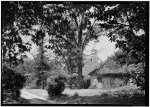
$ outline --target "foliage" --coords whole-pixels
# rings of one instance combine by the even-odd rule
[[[90,78],[84,78],[83,81],[83,87],[84,89],[88,89],[90,87],[91,83]]]
[[[63,55],[68,56],[67,60],[70,62],[69,60],[71,60],[71,62],[74,62],[73,57],[76,56],[75,59],[75,63],[73,64],[70,63],[70,66],[68,63],[68,68],[74,69],[76,65],[74,65],[76,63],[77,63],[78,71],[78,82],[80,89],[82,86],[81,87],[82,81],[82,69],[83,61],[82,59],[83,51],[88,42],[93,39],[97,39],[98,37],[99,36],[95,34],[94,27],[95,23],[91,24],[93,23],[89,20],[94,17],[92,15],[93,13],[88,10],[93,6],[86,4],[87,5],[80,4],[82,5],[76,4],[53,4],[51,5],[47,5],[47,6],[46,10],[48,14],[47,15],[51,18],[55,18],[52,22],[52,27],[49,27],[49,32],[48,30],[49,35],[53,35],[51,37],[50,44],[51,42],[50,47],[54,48],[54,52],[58,55]],[[66,55],[66,53],[68,53],[71,55]],[[68,70],[72,72],[74,70]]]
[[[12,20],[8,21],[9,22],[4,23],[3,27],[2,36],[2,61],[3,65],[2,70],[2,88],[4,96],[3,102],[5,100],[12,100],[10,99],[17,100],[20,96],[20,89],[23,88],[24,82],[25,84],[26,79],[23,75],[15,70],[16,66],[20,65],[19,64],[24,62],[23,60],[24,56],[25,58],[27,57],[24,53],[24,51],[29,51],[30,49],[30,45],[28,48],[28,45],[23,43],[20,34],[19,36],[19,31],[15,25],[11,22],[13,19],[15,17],[12,17]],[[5,17],[9,17],[8,15]],[[7,7],[3,5],[5,7],[5,8]],[[10,12],[12,12],[11,9]],[[6,10],[8,10],[7,8]],[[5,22],[5,18],[4,21]],[[10,94],[12,95],[9,95]]]
[[[3,66],[2,71],[2,87],[3,93],[5,98],[3,100],[4,102],[7,98],[8,97],[12,97],[12,99],[17,100],[20,96],[20,89],[22,89],[26,80],[26,78],[24,76],[17,72],[11,69],[6,66]],[[13,96],[8,96],[10,94]]]
[[[77,81],[78,77],[77,78],[78,74],[77,73],[73,73],[71,76],[69,76],[67,84],[68,83],[70,89],[73,89],[78,87],[77,85],[78,83],[78,79]]]
[[[147,12],[146,9],[147,3],[145,2],[132,2],[128,4],[120,4],[114,8],[112,9],[111,9],[105,13],[106,15],[105,19],[106,21],[105,25],[110,25],[113,27],[109,30],[110,32],[108,36],[110,37],[110,40],[115,41],[117,42],[116,47],[118,47],[122,49],[128,53],[130,53],[130,58],[135,59],[139,62],[144,60],[144,59],[146,52],[146,48],[145,46],[146,40],[145,38],[147,34],[146,29],[147,24],[146,13]],[[142,31],[143,29],[143,34],[139,35],[138,34],[139,31]]]
[[[76,91],[72,97],[73,98],[78,98],[79,96],[79,95]]]
[[[110,40],[115,41],[117,42],[116,47],[118,47],[123,50],[127,55],[128,53],[128,58],[134,60],[134,63],[138,64],[137,63],[145,61],[146,49],[145,45],[146,45],[147,26],[147,22],[146,13],[147,3],[145,2],[132,2],[128,4],[120,4],[114,8],[109,10],[107,14],[106,12],[106,20],[107,20],[105,24],[107,25],[111,25],[112,27],[109,31],[111,32],[107,35],[110,37]],[[108,13],[112,12],[111,13],[111,14]],[[140,33],[142,34],[139,34]]]
[[[128,69],[127,69],[130,74],[131,72],[132,83],[134,83],[135,84],[143,90],[145,89],[145,72],[144,67],[142,63],[137,63],[139,64],[133,64],[128,66]]]
[[[95,28],[103,28],[109,31],[108,38],[109,36],[111,41],[115,41],[117,42],[116,46],[122,49],[128,56],[128,58],[134,60],[132,63],[136,63],[145,62],[146,49],[145,45],[146,43],[147,29],[146,31],[148,25],[146,17],[146,10],[147,2],[133,2],[117,4],[95,4],[81,4],[69,2],[70,3],[55,4],[51,4],[44,2],[2,2],[2,11],[3,17],[2,22],[3,28],[3,33],[9,29],[11,29],[13,24],[16,26],[17,30],[13,30],[16,31],[23,35],[29,35],[32,37],[32,41],[38,45],[40,45],[39,41],[40,42],[43,38],[42,34],[46,32],[49,34],[49,45],[45,48],[53,49],[56,54],[60,56],[68,56],[68,54],[72,54],[68,57],[72,57],[76,56],[75,61],[75,67],[77,64],[78,70],[78,82],[80,89],[82,86],[82,81],[83,51],[85,47],[90,40],[97,39],[99,35]],[[31,28],[36,25],[40,25],[43,32],[36,32],[35,36],[29,32],[35,31]],[[13,49],[13,46],[10,41],[9,45],[4,46],[6,45],[2,42],[3,54],[4,56],[7,52],[7,46],[8,46],[9,50]],[[23,45],[22,41],[18,41],[18,46],[22,52],[28,51],[27,46],[28,44]],[[13,41],[18,39],[16,35],[12,37],[8,37]],[[143,31],[143,34],[137,35],[139,31]],[[67,60],[71,60],[74,62],[73,58],[67,58]],[[11,54],[9,58],[16,56]],[[70,66],[68,63],[68,68]],[[74,69],[74,65],[70,64],[72,65]],[[8,6],[10,9],[9,11]],[[8,52],[11,53],[11,51]]]
[[[18,5],[16,4],[11,3],[13,2],[3,2],[2,5],[2,16],[3,14],[2,21],[2,39],[1,37],[2,43],[2,81],[2,91],[5,98],[2,100],[12,100],[10,99],[17,100],[20,96],[20,89],[22,89],[26,79],[20,72],[19,74],[17,70],[16,72],[16,66],[23,63],[23,58],[24,58],[28,57],[24,54],[25,51],[29,51],[31,47],[30,46],[29,44],[23,43],[19,30],[15,24],[16,19],[17,21]]]
[[[128,55],[127,56],[126,63],[130,65],[130,61],[127,60],[132,60],[132,64],[137,64],[142,62],[145,63],[146,51],[146,38],[148,35],[147,26],[148,28],[148,18],[146,18],[148,11],[148,2],[131,2],[129,3],[119,4],[115,7],[113,9],[109,9],[108,11],[104,13],[106,17],[105,18],[106,22],[104,24],[100,24],[100,26],[105,28],[109,31],[108,38],[109,36],[111,41],[115,41],[117,42],[116,47],[118,47],[123,50],[124,54]],[[144,82],[140,82],[141,88],[142,86],[143,88],[142,83],[144,84],[145,80],[144,76],[145,74],[145,72],[141,72],[140,74],[139,72],[139,78],[136,78],[137,83],[139,86],[139,81],[143,81]],[[144,65],[145,67],[145,64]]]
[[[128,62],[129,64],[129,59],[131,63],[132,60],[128,58],[128,54],[122,50],[120,48],[118,51],[114,53],[113,60],[117,62],[116,63],[120,64],[122,66],[126,64]]]
[[[67,53],[66,51],[66,54],[61,55],[63,56],[62,60],[63,58],[65,65],[65,67],[64,67],[67,72],[69,75],[70,76],[69,79],[68,83],[70,88],[72,88],[73,82],[73,77],[74,79],[73,74],[76,73],[77,63],[76,62],[77,60],[75,52],[72,52],[72,48],[69,52],[69,48]]]
[[[91,18],[93,18],[93,16],[94,12],[91,12],[90,9],[93,5],[85,4],[70,4],[66,3],[60,4],[50,4],[43,2],[36,2],[38,3],[32,2],[6,2],[9,4],[13,7],[16,6],[16,10],[15,11],[16,13],[15,18],[19,20],[16,21],[17,26],[23,31],[20,32],[24,35],[28,35],[27,34],[32,36],[32,40],[38,45],[39,45],[38,41],[40,40],[40,36],[29,33],[29,31],[33,31],[32,26],[35,25],[41,25],[41,27],[43,27],[45,31],[47,31],[50,37],[49,43],[51,44],[46,47],[47,48],[53,49],[56,54],[59,55],[65,54],[64,51],[66,51],[70,53],[69,51],[72,47],[78,57],[78,62],[77,62],[79,69],[79,85],[82,81],[81,82],[82,72],[82,54],[85,47],[88,42],[93,39],[97,39],[98,37],[95,32],[94,30],[95,22],[91,24]]]
[[[42,86],[43,90],[46,85],[47,73],[50,69],[51,71],[51,65],[49,63],[48,59],[44,54],[43,46],[40,46],[39,52],[37,56],[36,56],[34,60],[35,60],[36,66],[35,70],[36,68],[36,75],[35,75],[38,79],[37,78],[36,84],[39,88],[40,87]]]
[[[50,97],[57,96],[63,95],[62,94],[63,90],[64,92],[65,86],[64,82],[65,78],[61,77],[58,77],[56,78],[49,83],[48,84],[48,89],[47,90]]]
[[[46,70],[45,68],[44,68],[45,70],[38,71],[38,69],[40,61],[40,51],[38,51],[39,53],[34,57],[36,58],[32,60],[28,60],[24,61],[24,63],[18,67],[20,67],[20,68],[18,72],[22,72],[20,71],[23,70],[23,74],[27,74],[26,88],[42,88],[43,84],[42,86],[43,81],[42,81],[44,78],[44,87],[46,86],[48,78],[53,78],[54,76],[54,78],[61,74],[62,75],[66,77],[67,79],[68,77],[68,75],[66,71],[62,69],[64,68],[63,67],[61,61],[57,60],[57,58],[56,58],[52,60],[48,60],[48,57],[44,55],[43,60],[46,65],[46,68],[48,65],[48,68],[51,68]],[[43,74],[41,73],[44,72]],[[44,67],[45,67],[44,65],[43,68]]]
[[[20,34],[19,36],[19,32],[15,26],[12,26],[12,28],[5,29],[7,30],[2,34],[2,57],[3,55],[2,59],[3,63],[7,63],[7,64],[9,63],[11,68],[12,67],[19,65],[21,63],[23,63],[23,57],[27,57],[24,53],[25,51],[29,51],[30,49],[30,45],[28,48],[28,45],[23,43]]]

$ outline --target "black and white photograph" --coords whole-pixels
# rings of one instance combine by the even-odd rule
[[[148,106],[149,94],[149,13],[149,1],[1,1],[1,105],[5,106],[14,105],[46,105],[105,105],[109,106],[113,105],[134,106]]]

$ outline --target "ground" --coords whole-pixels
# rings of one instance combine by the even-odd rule
[[[91,89],[81,89],[75,90],[65,89],[62,96],[58,97],[53,97],[52,99],[50,96],[49,98],[46,90],[38,89],[25,89],[21,90],[21,99],[22,97],[21,103],[28,104],[111,104],[128,105],[139,105],[144,106],[145,104],[145,98],[144,94],[140,90],[135,88],[123,87],[124,88],[120,88],[109,90]]]

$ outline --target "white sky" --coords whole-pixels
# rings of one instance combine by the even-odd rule
[[[115,46],[115,42],[113,42],[109,41],[109,38],[105,36],[101,36],[98,40],[100,41],[96,43],[94,43],[94,41],[89,42],[88,46],[86,48],[84,53],[88,55],[91,54],[91,50],[94,49],[96,49],[98,52],[98,57],[103,61],[104,61],[108,58],[106,57],[113,55],[111,54],[115,54],[113,53],[119,49],[116,49]]]

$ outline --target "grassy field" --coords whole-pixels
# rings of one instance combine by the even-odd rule
[[[102,95],[96,96],[90,96],[82,97],[77,94],[77,93],[73,96],[61,95],[63,96],[50,98],[48,100],[56,102],[56,103],[53,104],[58,104],[60,101],[60,105],[63,101],[64,104],[106,104],[110,105],[112,104],[125,105],[140,106],[144,106],[145,104],[145,97],[144,92],[142,92],[139,90],[120,90],[122,91],[111,92],[103,93]],[[21,104],[51,104],[47,101],[46,101],[38,99],[33,99],[27,100],[22,98],[20,101]]]
[[[50,98],[50,100],[54,100],[62,102],[65,101],[63,102],[67,101],[68,104],[114,104],[129,105],[145,105],[145,97],[143,93],[137,90],[136,93],[134,90],[130,90],[130,92],[128,91],[121,91],[111,92],[103,93],[102,95],[98,96],[91,96],[81,97],[77,95],[79,94],[75,94],[75,95],[70,97],[66,96],[63,96],[59,98]]]

